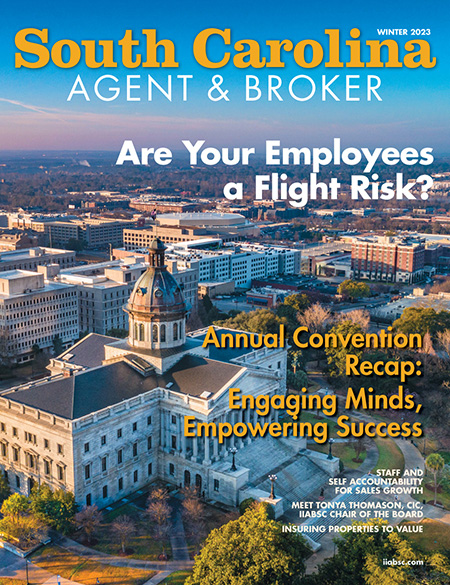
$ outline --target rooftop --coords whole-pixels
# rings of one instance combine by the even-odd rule
[[[245,368],[186,354],[179,362],[162,376],[158,375],[153,371],[144,376],[138,372],[125,360],[56,379],[48,379],[32,387],[18,388],[10,392],[4,393],[2,397],[70,420],[74,420],[122,402],[157,388],[165,388],[188,395],[199,397],[205,392],[216,393],[238,374],[245,371]]]

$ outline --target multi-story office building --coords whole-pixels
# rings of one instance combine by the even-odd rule
[[[417,282],[423,279],[424,275],[425,249],[425,242],[423,238],[413,237],[367,236],[353,238],[352,247],[352,272],[354,277],[360,279],[366,279],[409,284]]]
[[[36,271],[38,266],[44,266],[50,264],[58,264],[61,269],[68,268],[74,266],[76,254],[72,251],[51,248],[35,247],[36,248],[23,249],[8,251],[4,251],[0,252],[0,272],[15,270],[27,270]]]
[[[109,246],[123,246],[123,229],[134,227],[136,222],[132,220],[126,220],[106,218],[99,218],[68,216],[53,217],[49,216],[31,216],[20,214],[11,214],[9,218],[9,227],[30,230],[39,235],[44,243],[50,246],[65,246],[71,241],[81,241],[89,248],[105,248]]]
[[[203,283],[212,282],[220,282],[230,280],[234,281],[237,287],[250,288],[252,280],[264,278],[281,274],[299,274],[301,265],[301,250],[248,244],[235,245],[229,245],[219,250],[203,250],[192,247],[185,247],[177,246],[173,247],[172,252],[178,259],[179,266],[197,268],[199,273],[199,281]]]
[[[148,255],[138,255],[122,259],[76,267],[60,272],[56,277],[58,281],[73,285],[78,289],[79,303],[79,326],[80,332],[92,332],[105,335],[113,329],[128,329],[128,316],[124,308],[138,278],[146,271],[148,264]],[[189,311],[197,306],[198,290],[198,271],[194,269],[178,269],[176,261],[168,259],[168,269],[183,290]]]
[[[44,279],[44,272],[48,267],[39,267],[40,272],[35,272],[20,270],[13,270],[0,273],[0,329],[2,336],[2,344],[1,351],[4,356],[21,363],[32,359],[34,346],[44,349],[52,348],[56,336],[58,336],[64,347],[70,345],[79,337],[78,320],[78,297],[76,287],[71,285],[52,282]]]

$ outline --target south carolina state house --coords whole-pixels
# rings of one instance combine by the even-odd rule
[[[137,281],[126,308],[129,316],[129,337],[123,340],[92,333],[51,361],[49,377],[4,391],[0,396],[0,467],[7,475],[12,490],[28,495],[35,484],[46,483],[54,489],[61,488],[73,491],[78,504],[105,507],[158,479],[174,486],[194,486],[208,499],[236,506],[246,496],[265,497],[270,490],[269,473],[277,472],[277,495],[290,502],[316,492],[337,471],[337,459],[307,450],[306,439],[228,438],[221,446],[215,438],[184,437],[184,416],[194,416],[199,423],[227,421],[233,424],[239,420],[260,420],[254,411],[230,411],[228,396],[229,388],[240,388],[244,394],[278,394],[286,392],[287,349],[222,349],[202,346],[207,330],[199,330],[187,335],[185,327],[187,309],[182,290],[165,266],[163,242],[155,239],[149,248],[149,268]],[[233,471],[229,450],[237,447],[236,467]]]

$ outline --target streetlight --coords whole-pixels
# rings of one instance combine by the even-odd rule
[[[330,460],[334,459],[333,458],[332,451],[332,446],[334,442],[334,441],[331,437],[329,440],[329,451],[327,459]]]
[[[237,468],[235,462],[235,456],[238,451],[239,450],[235,447],[231,447],[233,448],[229,448],[229,451],[232,456],[232,465],[230,469],[231,472],[237,471]]]
[[[271,490],[269,498],[271,499],[275,499],[275,495],[274,486],[276,479],[277,481],[277,476],[275,475],[270,474],[269,476],[268,474],[268,479],[270,480],[271,484]]]
[[[28,568],[28,559],[25,559],[26,565],[26,585],[29,585],[29,581]]]

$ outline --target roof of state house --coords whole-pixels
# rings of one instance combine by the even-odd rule
[[[2,397],[26,405],[33,407],[70,420],[82,417],[119,403],[159,387],[163,388],[172,383],[169,390],[198,397],[204,392],[216,393],[240,373],[244,372],[245,368],[192,355],[187,354],[169,370],[161,376],[153,370],[145,377],[126,362],[122,361],[77,373],[69,377],[47,380],[34,386],[3,393]]]
[[[105,346],[114,342],[118,341],[118,338],[103,335],[94,333],[91,333],[72,346],[57,357],[58,360],[61,360],[70,364],[75,364],[86,368],[99,366],[105,358]]]

